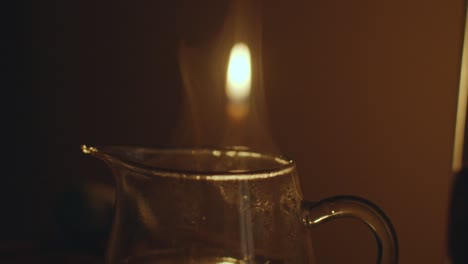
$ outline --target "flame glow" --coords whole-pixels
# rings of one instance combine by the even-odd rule
[[[243,43],[236,43],[233,47],[231,51],[227,72],[226,88],[226,92],[228,99],[232,102],[240,102],[244,101],[249,97],[251,88],[251,62],[250,51],[247,45]]]

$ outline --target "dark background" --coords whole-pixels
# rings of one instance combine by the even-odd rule
[[[465,1],[293,1],[274,1],[264,2],[264,69],[266,97],[273,135],[283,152],[297,161],[304,197],[314,200],[337,194],[352,194],[366,197],[380,205],[393,220],[400,239],[402,263],[441,263],[444,257],[447,205],[450,182],[450,166],[460,65]],[[18,16],[11,20],[20,33],[14,33],[18,56],[4,74],[15,84],[15,139],[14,144],[15,154],[14,173],[5,175],[2,185],[2,213],[0,219],[0,246],[9,258],[25,254],[54,256],[72,254],[101,256],[112,211],[108,197],[112,197],[111,176],[103,165],[82,155],[79,148],[81,144],[115,144],[164,145],[175,127],[183,96],[176,55],[176,17],[179,1],[47,1],[26,2],[20,7]],[[351,220],[343,220],[314,231],[314,246],[319,263],[373,263],[375,255],[372,237],[365,227]]]

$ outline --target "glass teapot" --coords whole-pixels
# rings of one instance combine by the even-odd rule
[[[393,264],[398,262],[398,252],[396,234],[387,216],[374,204],[361,198],[346,196],[331,197],[317,202],[304,201],[301,192],[294,162],[286,158],[253,152],[245,148],[205,149],[159,149],[120,146],[92,147],[82,146],[82,151],[104,161],[112,170],[116,184],[116,204],[115,217],[107,250],[106,261],[113,264],[127,263],[132,264],[160,263],[165,264],[199,263],[205,264],[256,263],[262,264],[285,263],[315,263],[309,229],[329,220],[345,217],[354,217],[365,223],[374,233],[378,245],[377,263]]]

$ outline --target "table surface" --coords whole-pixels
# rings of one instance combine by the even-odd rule
[[[102,256],[97,256],[84,252],[59,250],[55,251],[52,249],[43,250],[40,245],[26,242],[0,241],[0,263],[5,264],[29,264],[48,263],[52,264],[56,263],[71,264],[85,263],[90,264],[103,264],[104,260]]]

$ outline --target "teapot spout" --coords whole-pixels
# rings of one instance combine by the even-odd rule
[[[102,146],[98,147],[83,145],[81,145],[81,149],[82,153],[92,156],[105,162],[108,166],[112,167],[118,164],[129,166],[133,162],[134,162],[134,166],[138,166],[137,162],[136,162],[130,158],[134,156],[133,153],[135,152],[135,148],[128,147],[108,146]]]
[[[99,150],[95,147],[89,146],[89,147],[85,145],[81,145],[81,149],[84,154],[92,154],[92,155],[97,153],[98,151]]]
[[[104,161],[112,161],[112,159],[110,155],[104,151],[104,152],[93,146],[81,145],[81,151],[85,154],[90,155],[96,158],[100,159]]]

